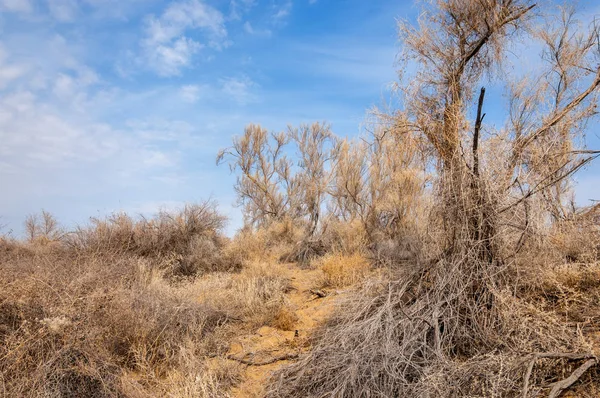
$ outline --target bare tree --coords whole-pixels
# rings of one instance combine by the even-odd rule
[[[514,84],[510,94],[511,115],[508,129],[512,148],[504,181],[507,189],[515,186],[516,175],[520,183],[527,186],[527,190],[513,201],[517,205],[538,192],[543,196],[550,213],[555,220],[565,219],[567,211],[564,203],[569,184],[568,176],[598,155],[594,151],[585,150],[581,141],[588,122],[596,113],[597,98],[600,81],[600,70],[598,66],[599,26],[594,22],[586,32],[575,17],[574,7],[565,7],[558,18],[548,16],[544,24],[531,33],[542,41],[544,48],[542,56],[546,66],[538,76],[526,77]]]
[[[525,0],[438,0],[423,14],[417,29],[401,22],[400,29],[405,48],[405,60],[417,62],[419,71],[407,89],[406,111],[401,116],[421,132],[432,145],[438,168],[448,250],[460,250],[458,243],[465,240],[483,242],[481,256],[489,260],[493,258],[498,215],[540,192],[554,197],[553,201],[559,208],[566,178],[590,159],[580,157],[581,151],[572,150],[572,140],[593,114],[596,93],[600,80],[597,66],[592,63],[592,54],[597,53],[598,37],[596,25],[588,35],[572,34],[573,17],[571,13],[564,14],[560,24],[546,26],[541,30],[528,29],[535,5]],[[531,32],[546,44],[544,59],[551,68],[541,77],[508,85],[513,88],[510,100],[511,122],[502,135],[511,157],[502,164],[502,156],[498,154],[487,162],[480,157],[484,139],[483,114],[485,91],[477,88],[485,76],[491,77],[496,73],[505,78],[510,78],[502,72],[506,49],[516,34]],[[469,121],[468,110],[477,105],[474,128]],[[504,179],[493,181],[483,176],[501,172]],[[508,193],[515,199],[505,204]]]
[[[240,202],[244,207],[244,214],[251,225],[266,225],[275,220],[281,220],[290,206],[290,198],[295,197],[292,192],[294,188],[290,170],[290,164],[283,152],[284,147],[290,139],[284,134],[271,134],[258,125],[252,124],[246,127],[243,137],[234,137],[233,146],[220,151],[217,157],[217,164],[220,164],[227,156],[231,159],[229,164],[232,171],[241,170],[235,186]],[[282,189],[284,186],[287,190]]]
[[[52,214],[45,210],[42,210],[40,214],[32,214],[28,216],[25,221],[25,231],[27,238],[30,242],[40,241],[45,243],[47,242],[59,240],[64,234],[59,225],[56,219]]]
[[[367,158],[367,143],[359,140],[350,140],[346,138],[337,141],[336,148],[331,187],[329,192],[332,199],[330,206],[332,215],[341,220],[347,222],[351,222],[359,218],[364,225],[369,205],[368,199],[367,180],[368,161]]]
[[[403,122],[399,124],[397,120],[393,123],[384,123],[376,126],[371,135],[371,141],[368,154],[369,164],[369,170],[368,187],[371,206],[368,217],[369,229],[372,235],[377,232],[381,233],[387,238],[399,238],[402,231],[406,232],[416,221],[415,210],[422,205],[421,201],[426,177],[423,168],[423,159],[419,139]]]
[[[332,174],[330,164],[334,150],[334,136],[330,130],[330,126],[324,123],[314,123],[310,125],[303,124],[298,128],[289,127],[289,135],[296,144],[298,152],[298,170],[295,176],[297,183],[298,201],[302,208],[304,214],[308,219],[307,237],[313,237],[318,230],[327,190]]]

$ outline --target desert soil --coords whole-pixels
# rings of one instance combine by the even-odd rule
[[[290,330],[283,330],[266,326],[261,327],[252,334],[241,337],[231,344],[228,356],[238,358],[253,364],[245,366],[242,376],[242,382],[232,390],[232,396],[238,398],[254,398],[263,397],[265,393],[265,388],[272,373],[290,362],[310,349],[309,337],[319,325],[323,324],[331,314],[336,303],[345,292],[330,290],[318,290],[318,293],[327,293],[324,298],[315,293],[315,288],[322,277],[322,271],[317,269],[302,269],[294,264],[284,265],[286,273],[291,282],[291,288],[286,295],[287,303],[298,319]],[[268,364],[260,365],[266,362],[273,362]]]

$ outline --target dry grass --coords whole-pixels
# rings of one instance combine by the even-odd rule
[[[188,277],[206,272],[239,270],[242,260],[232,252],[223,250],[227,244],[227,240],[221,232],[225,224],[225,217],[217,213],[215,204],[209,201],[194,205],[187,205],[179,212],[160,212],[152,219],[135,219],[125,214],[115,214],[105,219],[92,218],[92,226],[79,228],[64,239],[65,244],[78,252],[123,255],[132,255],[150,259],[165,272],[165,276],[178,277]]]
[[[238,232],[229,246],[231,252],[248,262],[289,262],[294,253],[295,247],[298,243],[302,241],[304,233],[302,226],[289,219],[284,220],[272,223],[266,227],[254,230],[251,228],[245,228]]]
[[[224,359],[233,338],[265,325],[293,331],[298,321],[285,299],[290,286],[288,266],[276,263],[274,254],[285,247],[265,238],[266,232],[238,237],[230,244],[220,238],[218,230],[204,231],[202,236],[213,236],[220,245],[211,247],[211,256],[221,262],[232,257],[244,267],[204,267],[186,277],[175,277],[168,257],[159,251],[150,253],[123,249],[121,244],[109,245],[105,239],[90,240],[95,246],[36,239],[28,244],[2,239],[0,243],[0,294],[0,386],[7,396],[50,397],[96,396],[101,397],[226,397],[230,388],[241,381],[242,365]],[[545,386],[569,376],[583,361],[579,359],[533,357],[533,353],[596,353],[600,346],[600,264],[595,256],[598,241],[589,238],[593,225],[584,228],[571,225],[569,249],[556,239],[541,242],[546,254],[539,256],[540,246],[531,244],[507,264],[481,262],[477,246],[458,257],[442,256],[432,261],[388,268],[385,276],[372,273],[367,246],[353,253],[331,253],[315,261],[330,287],[361,285],[341,306],[332,319],[315,335],[312,351],[299,362],[283,369],[272,385],[268,396],[295,397],[378,397],[401,396],[433,397],[521,395],[527,368],[533,362],[527,397],[546,392]],[[594,367],[583,375],[572,390],[580,396],[593,396],[599,374]],[[165,251],[184,257],[191,256],[194,239],[187,239],[180,255],[167,244]],[[244,253],[238,252],[245,242],[259,242]],[[587,262],[573,262],[569,253],[575,253]],[[260,254],[265,241],[274,252]],[[350,225],[344,236],[353,236]]]
[[[326,232],[323,237],[324,243],[329,252],[334,252],[346,255],[351,255],[355,253],[365,253],[370,241],[363,224],[359,221],[355,220],[348,222],[342,222],[338,220],[332,220],[329,224]]]
[[[192,367],[185,352],[194,346],[194,355],[207,355],[206,338],[227,322],[227,315],[188,300],[173,286],[152,276],[152,269],[141,259],[133,257],[87,256],[57,250],[14,248],[14,257],[4,257],[1,265],[3,290],[0,294],[0,367],[2,371],[4,388],[10,396],[48,396],[55,397],[78,396],[123,396],[121,381],[125,371],[136,373],[136,388],[145,396],[159,395],[163,388],[163,378],[173,369]]]
[[[82,229],[66,240],[51,241],[37,237],[29,243],[0,239],[0,321],[0,391],[7,397],[226,397],[230,387],[239,382],[240,365],[220,358],[227,353],[231,339],[248,329],[273,323],[279,316],[288,282],[281,270],[261,264],[249,264],[239,272],[224,272],[241,269],[239,263],[227,263],[234,255],[220,232],[223,218],[207,207],[188,207],[179,216],[162,214],[155,220],[134,221],[126,215],[97,223],[92,227]]]
[[[477,247],[472,252],[450,261],[446,258],[419,266],[397,268],[383,278],[370,279],[345,302],[341,304],[336,314],[315,337],[313,350],[299,362],[283,369],[273,381],[268,397],[391,397],[522,396],[527,367],[534,361],[526,396],[531,397],[547,391],[545,386],[568,377],[584,361],[554,357],[534,359],[534,353],[580,353],[593,356],[600,348],[600,281],[600,263],[573,263],[551,267],[548,263],[535,262],[537,252],[525,252],[508,265],[489,265],[477,259]],[[597,386],[598,368],[594,368],[583,375],[573,390],[580,396],[589,396]],[[341,262],[335,261],[333,269],[342,270]],[[547,244],[546,250],[559,250]]]
[[[289,282],[282,268],[264,263],[250,263],[238,274],[225,274],[219,273],[208,275],[204,278],[198,280],[187,288],[189,293],[196,295],[198,301],[204,303],[210,307],[228,313],[233,319],[242,319],[252,327],[257,327],[270,324],[277,316],[285,300],[285,293],[289,288]]]
[[[364,255],[357,253],[346,255],[333,253],[325,256],[317,262],[324,273],[325,277],[324,281],[327,286],[334,287],[344,287],[356,284],[363,280],[369,273],[371,269],[371,265]]]
[[[282,306],[279,310],[277,314],[271,323],[271,326],[285,331],[289,331],[294,330],[299,318],[288,306]]]

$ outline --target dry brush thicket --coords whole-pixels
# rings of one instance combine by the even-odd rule
[[[282,222],[294,224],[301,236],[289,258],[307,260],[333,251],[352,268],[351,255],[361,254],[390,269],[364,285],[317,336],[311,353],[275,376],[269,396],[336,397],[453,396],[536,396],[543,392],[555,398],[574,383],[586,384],[592,396],[597,392],[598,311],[599,207],[576,208],[571,197],[572,175],[600,154],[584,147],[586,127],[595,118],[600,74],[600,25],[580,22],[570,5],[558,10],[544,9],[526,0],[437,0],[425,2],[417,26],[399,22],[406,75],[398,89],[404,107],[388,115],[378,114],[368,135],[357,141],[332,136],[327,125],[315,124],[287,132],[269,135],[263,128],[252,124],[219,159],[229,157],[232,170],[238,171],[237,189],[250,226],[260,230]],[[505,89],[505,124],[486,122],[486,85]],[[520,60],[509,56],[518,41],[541,47],[541,57],[535,68],[519,75]],[[341,266],[327,256],[321,261],[331,273]],[[347,240],[348,225],[354,236]]]
[[[531,2],[515,0],[426,1],[417,27],[400,22],[404,61],[418,70],[404,80],[409,83],[400,87],[404,108],[382,120],[385,127],[376,129],[401,141],[385,157],[395,158],[405,173],[417,164],[423,172],[416,181],[388,171],[383,192],[399,196],[384,197],[382,205],[373,194],[362,201],[351,200],[357,209],[375,209],[371,214],[379,222],[392,213],[399,224],[363,223],[370,247],[380,248],[388,235],[393,241],[392,271],[365,284],[315,337],[313,351],[299,362],[282,370],[273,382],[269,396],[340,397],[381,397],[404,396],[435,397],[474,396],[557,396],[579,382],[579,395],[597,396],[599,318],[599,207],[577,209],[569,200],[571,175],[599,155],[581,146],[587,125],[596,114],[597,95],[600,82],[599,29],[594,20],[589,26],[581,24],[569,7],[551,16]],[[365,168],[366,186],[380,182],[380,158],[362,154],[380,143],[381,135],[374,134],[365,148],[361,143],[346,152],[332,168],[334,176],[342,175],[335,168],[353,158],[350,165]],[[532,40],[544,47],[538,68],[521,77],[510,72],[508,53],[516,40]],[[508,101],[506,123],[500,127],[486,124],[484,83],[506,87]],[[339,186],[356,199],[352,171],[332,184],[332,202],[337,204]],[[397,251],[410,247],[408,263]],[[334,209],[330,215],[339,223],[340,218]]]
[[[431,0],[421,2],[423,9],[417,26],[399,22],[403,67],[398,92],[402,109],[374,113],[362,138],[337,137],[326,123],[303,125],[275,134],[254,123],[217,156],[217,163],[227,162],[238,178],[235,187],[245,218],[245,226],[231,241],[220,233],[224,220],[210,203],[187,207],[177,215],[163,212],[148,221],[118,214],[67,234],[47,212],[26,221],[28,242],[0,241],[0,251],[0,390],[7,396],[227,396],[229,388],[240,381],[239,363],[225,360],[228,346],[240,326],[251,329],[266,325],[293,331],[296,319],[285,303],[289,282],[276,264],[290,262],[323,270],[318,293],[342,289],[350,291],[330,320],[313,335],[311,351],[278,371],[270,381],[269,397],[509,397],[558,396],[569,389],[579,396],[599,396],[600,378],[600,206],[576,207],[572,197],[572,175],[600,154],[585,147],[585,133],[595,118],[600,75],[600,28],[594,20],[584,24],[570,7],[549,10],[526,0]],[[541,49],[535,69],[527,70],[511,52],[519,42]],[[483,86],[505,91],[502,117],[485,118],[492,101]]]
[[[57,222],[47,213],[27,218],[28,242],[4,238],[0,240],[0,384],[0,397],[226,397],[230,387],[240,381],[241,364],[224,359],[234,337],[259,326],[278,322],[289,281],[279,270],[244,258],[238,253],[229,251],[230,242],[221,232],[224,219],[210,202],[189,206],[177,213],[161,212],[152,219],[134,219],[121,213],[104,219],[94,219],[90,225],[69,233],[61,231]]]

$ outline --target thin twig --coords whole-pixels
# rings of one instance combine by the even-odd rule
[[[270,364],[281,361],[288,360],[296,359],[300,356],[296,353],[290,353],[275,357],[270,359],[262,361],[254,361],[242,358],[239,358],[233,355],[228,355],[226,359],[237,361],[243,364],[251,366],[262,366]]]

